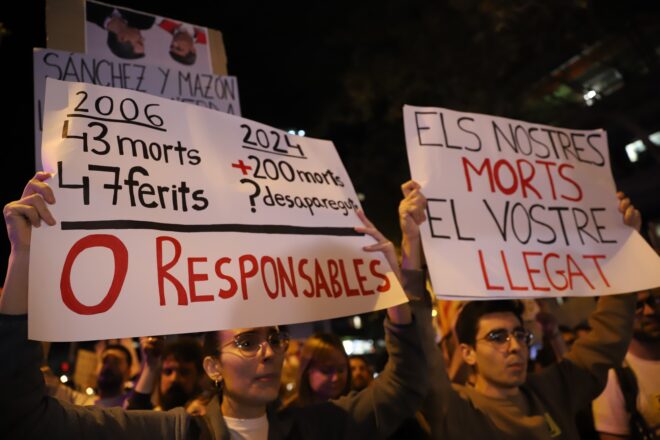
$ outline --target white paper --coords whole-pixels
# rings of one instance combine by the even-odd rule
[[[37,169],[41,169],[41,142],[43,119],[43,106],[46,77],[73,82],[83,82],[139,91],[236,115],[241,115],[237,78],[232,76],[219,76],[208,73],[203,73],[180,67],[170,67],[150,65],[141,60],[128,60],[47,49],[34,49],[33,55],[34,65],[34,89],[35,111],[34,116],[35,138],[35,163]]]
[[[405,295],[382,255],[361,250],[374,239],[356,234],[353,228],[361,224],[354,211],[360,206],[348,176],[331,142],[297,136],[242,118],[131,91],[47,79],[43,152],[44,168],[57,174],[50,182],[58,202],[51,209],[59,224],[33,230],[30,270],[29,315],[29,338],[54,341],[100,339],[142,335],[179,333],[302,322],[362,313],[405,302]]]
[[[408,156],[413,179],[419,182],[427,199],[427,221],[422,228],[423,245],[435,293],[444,297],[469,298],[509,298],[559,296],[593,296],[642,290],[660,285],[660,259],[637,232],[625,225],[617,208],[616,190],[610,168],[606,133],[602,130],[587,131],[558,128],[486,115],[463,113],[445,109],[404,106],[404,120]]]

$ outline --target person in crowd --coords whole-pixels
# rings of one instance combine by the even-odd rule
[[[86,2],[86,13],[87,21],[95,24],[108,31],[107,38],[107,44],[109,49],[115,56],[126,59],[137,59],[145,56],[144,38],[141,31],[146,30],[152,27],[155,21],[155,17],[148,15],[125,9],[107,6],[102,4],[91,2]]]
[[[339,337],[329,333],[318,333],[308,338],[301,348],[300,363],[295,390],[291,399],[285,402],[285,406],[306,406],[311,404],[324,402],[347,394],[351,388],[350,368],[347,354]]]
[[[143,362],[140,377],[126,405],[126,409],[145,409],[168,410],[180,406],[185,407],[202,393],[202,380],[205,375],[202,364],[203,356],[201,343],[197,340],[189,337],[176,339],[164,345],[161,352],[162,338],[146,337],[140,339]],[[156,389],[156,406],[152,405],[151,394]]]
[[[128,411],[118,408],[79,407],[58,401],[46,395],[39,365],[42,358],[40,343],[27,340],[27,297],[30,253],[40,249],[30,249],[31,229],[45,223],[54,226],[56,222],[47,206],[55,202],[52,190],[44,181],[51,175],[40,171],[27,185],[20,200],[6,204],[4,214],[11,250],[3,293],[0,299],[0,384],[3,391],[0,395],[0,432],[7,438],[35,439],[50,438],[158,438],[181,439],[218,438],[270,439],[291,438],[327,439],[332,438],[375,438],[390,435],[406,417],[410,417],[420,405],[428,386],[424,353],[420,344],[418,323],[422,319],[413,315],[407,303],[388,308],[385,322],[386,344],[389,357],[385,369],[370,387],[358,393],[352,393],[339,399],[304,407],[291,407],[277,412],[270,404],[276,400],[280,384],[280,374],[288,339],[277,327],[266,327],[226,330],[209,333],[205,341],[208,352],[203,364],[207,375],[216,385],[218,393],[209,404],[204,417],[191,417],[181,408],[165,412],[147,411]],[[364,247],[365,252],[382,252],[399,276],[394,248],[366,218],[362,212],[357,213],[364,225],[355,230],[373,237],[377,242]]]
[[[575,413],[590,403],[601,391],[607,376],[607,369],[621,363],[631,336],[635,298],[633,294],[602,296],[590,318],[591,332],[577,341],[560,362],[534,374],[527,374],[527,365],[529,358],[530,332],[523,328],[521,304],[516,301],[473,301],[464,306],[455,325],[464,361],[475,371],[475,386],[452,386],[447,376],[443,357],[434,343],[430,318],[424,320],[423,338],[432,377],[429,394],[423,408],[435,439],[471,438],[548,439],[552,438],[579,439],[575,421]],[[402,185],[404,197],[399,207],[400,222],[402,230],[402,262],[404,287],[411,297],[423,296],[425,281],[422,265],[420,226],[426,219],[425,211],[426,201],[418,183],[410,181]],[[619,192],[619,209],[626,224],[639,229],[641,221],[639,213],[625,196]]]
[[[660,439],[660,287],[650,291],[638,292],[633,331],[633,337],[622,365],[609,371],[607,386],[603,392],[593,403],[593,411],[596,428],[602,440],[626,438],[639,439]]]
[[[360,355],[353,355],[349,357],[349,362],[351,374],[351,390],[360,391],[370,385],[373,380],[373,374],[370,366],[365,357]]]
[[[131,361],[131,357],[130,353],[123,345],[117,344],[106,345],[101,354],[98,374],[97,377],[97,398],[95,405],[103,407],[122,407],[128,396],[125,387],[126,382],[130,381]]]

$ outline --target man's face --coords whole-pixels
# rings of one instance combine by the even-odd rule
[[[117,35],[119,41],[123,43],[127,42],[131,44],[133,48],[135,54],[143,55],[145,53],[144,40],[140,30],[136,28],[128,27],[125,30]]]
[[[128,360],[125,353],[120,350],[111,348],[102,353],[101,360],[101,366],[97,381],[100,393],[109,393],[121,391],[123,384],[130,378],[130,370]]]
[[[186,56],[190,52],[195,52],[195,48],[192,36],[186,31],[182,31],[175,34],[172,40],[170,47],[170,51],[180,56]]]
[[[362,358],[350,358],[350,364],[352,379],[351,385],[353,389],[358,391],[364,389],[371,383],[372,379],[369,369],[367,365]]]
[[[161,373],[160,391],[163,393],[167,392],[175,383],[179,384],[184,392],[190,395],[195,391],[198,381],[199,376],[196,368],[194,362],[177,361],[173,355],[169,355],[163,362]]]
[[[483,315],[479,321],[474,347],[467,346],[462,344],[464,356],[467,363],[476,367],[477,374],[487,385],[499,389],[506,389],[515,388],[525,383],[529,353],[527,344],[516,339],[512,334],[515,330],[524,330],[521,323],[513,313],[507,312],[498,312]],[[499,342],[492,340],[489,336],[499,333],[508,332],[509,338],[508,342]]]
[[[644,342],[651,342],[660,341],[660,289],[655,289],[652,291],[647,291],[638,293],[637,298],[637,304],[633,330],[634,339]]]

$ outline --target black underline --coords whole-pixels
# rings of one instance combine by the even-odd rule
[[[189,233],[200,232],[227,232],[273,234],[306,235],[356,236],[361,236],[365,234],[357,232],[351,227],[316,227],[281,225],[222,224],[175,224],[145,221],[129,220],[99,220],[95,221],[61,221],[61,230],[89,230],[112,229],[142,229]]]
[[[141,126],[152,129],[160,131],[167,132],[165,128],[158,127],[148,124],[139,122],[122,119],[114,119],[88,115],[75,113],[67,114],[67,117],[76,117],[92,119],[102,121],[112,122],[123,123]]]
[[[299,156],[289,155],[285,153],[281,153],[267,150],[261,148],[257,148],[244,145],[243,144],[242,148],[249,149],[263,153],[278,155],[292,158],[303,159],[308,159],[304,156]]]

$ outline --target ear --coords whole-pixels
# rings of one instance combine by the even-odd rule
[[[217,382],[222,381],[222,368],[218,358],[216,357],[206,356],[203,361],[203,366],[205,371],[207,375],[212,381]]]
[[[476,362],[476,353],[475,348],[465,343],[461,343],[459,346],[464,360],[467,364],[471,366],[475,366]]]

